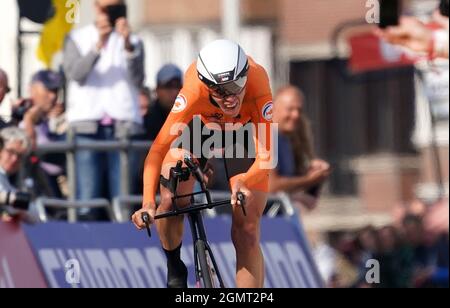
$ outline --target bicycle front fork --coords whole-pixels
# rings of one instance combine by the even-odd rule
[[[218,266],[214,256],[211,248],[208,242],[203,221],[201,214],[200,212],[189,214],[189,222],[193,239],[194,254],[195,266],[196,279],[197,285],[199,285],[203,274],[199,264],[199,253],[197,247],[197,241],[203,241],[206,248],[206,252],[209,256],[212,263],[211,265],[218,280],[221,288],[225,288],[225,285],[221,275],[218,269]]]

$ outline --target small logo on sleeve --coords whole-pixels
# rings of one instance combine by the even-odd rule
[[[273,117],[273,102],[269,102],[263,107],[262,112],[263,118],[268,121],[272,121]]]
[[[187,100],[185,97],[185,96],[180,94],[177,98],[172,109],[172,112],[175,113],[179,113],[185,110],[187,106]]]

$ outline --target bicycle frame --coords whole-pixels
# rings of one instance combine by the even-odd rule
[[[221,288],[225,288],[225,285],[219,270],[214,256],[212,250],[209,245],[207,238],[206,233],[204,226],[202,217],[200,211],[195,213],[189,213],[189,220],[193,241],[194,253],[195,265],[196,279],[197,285],[199,288],[201,279],[202,272],[199,265],[199,260],[197,247],[196,243],[201,240],[204,244],[211,260],[213,267]]]
[[[198,165],[194,163],[190,157],[185,157],[184,161],[188,168],[182,168],[183,162],[178,160],[177,166],[171,169],[169,181],[169,188],[173,194],[172,201],[172,207],[173,211],[156,216],[155,220],[178,216],[186,214],[188,215],[193,241],[194,251],[195,267],[197,286],[200,286],[201,276],[204,274],[200,266],[199,253],[196,245],[201,241],[210,258],[214,272],[217,277],[221,288],[226,288],[211,248],[208,242],[201,212],[206,209],[210,209],[231,204],[231,200],[227,200],[216,202],[212,202],[211,196],[203,179],[203,175]],[[200,183],[202,191],[185,195],[178,195],[177,190],[179,183],[188,180],[191,174],[195,177],[196,181]],[[194,196],[204,194],[208,203],[200,205],[195,205],[182,209],[177,206],[177,199],[191,198],[191,204],[195,203]],[[245,206],[245,196],[239,192],[238,196],[244,215],[246,215]],[[151,237],[149,222],[149,217],[144,214],[143,219],[146,224],[149,236]]]

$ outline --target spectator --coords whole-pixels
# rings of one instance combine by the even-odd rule
[[[368,226],[357,232],[355,250],[354,254],[358,257],[353,261],[358,265],[359,271],[359,286],[362,287],[364,286],[369,287],[366,283],[367,266],[367,262],[373,259],[377,253],[379,244],[378,243],[378,236],[377,231],[373,226]]]
[[[377,29],[375,34],[384,39],[389,43],[402,46],[416,52],[427,53],[433,58],[438,57],[445,58],[449,58],[449,18],[441,15],[437,11],[434,15],[434,21],[440,25],[443,29],[439,30],[432,30],[417,18],[408,16],[402,17],[398,26],[390,27],[385,30]]]
[[[432,268],[431,268],[433,260],[431,250],[425,243],[425,239],[424,228],[421,217],[408,214],[403,220],[402,230],[403,230],[405,238],[405,243],[413,250],[413,263],[414,269],[413,286],[418,287],[423,287],[428,280],[432,273]]]
[[[52,121],[58,117],[63,111],[62,103],[57,103],[58,93],[61,89],[63,85],[63,77],[61,74],[47,70],[43,70],[36,73],[32,78],[29,92],[31,97],[19,99],[13,108],[12,116],[14,121],[18,122],[20,127],[24,129],[31,141],[33,151],[37,146],[56,140],[55,135],[50,131]],[[45,195],[49,197],[62,198],[62,195],[57,180],[59,176],[63,175],[65,166],[64,155],[57,154],[43,156],[41,161],[33,160],[27,168],[27,170],[35,181],[34,189],[35,193]]]
[[[133,195],[142,195],[143,191],[143,171],[144,163],[147,152],[147,150],[144,151],[136,150],[130,152],[129,157],[130,172],[129,173],[130,193]],[[139,101],[140,113],[141,117],[145,120],[148,115],[150,109],[151,101],[151,90],[147,87],[141,87],[139,95]],[[142,141],[149,140],[147,132],[147,125],[146,123],[142,134],[134,137],[133,139],[138,141]]]
[[[20,170],[23,159],[25,157],[29,154],[31,147],[31,143],[24,131],[16,127],[9,127],[0,131],[0,193],[17,193],[18,189],[10,182],[10,177],[15,175]],[[11,211],[7,214],[0,209],[0,219],[4,221],[10,221],[12,213],[14,215],[23,216],[20,212]]]
[[[429,213],[425,213],[424,218],[420,217],[410,216],[405,217],[404,222],[404,228],[407,240],[414,249],[415,257],[415,274],[413,283],[415,287],[448,287],[449,283],[449,256],[448,223],[448,204],[442,201],[429,209]],[[434,229],[429,228],[430,215],[436,215],[437,213],[444,217],[436,216],[438,228]],[[441,210],[441,207],[447,207],[447,210]]]
[[[324,239],[324,235],[319,232],[309,232],[308,237],[311,247],[314,260],[317,266],[322,278],[324,282],[327,287],[333,287],[337,285],[333,283],[333,279],[337,278],[336,275],[336,261],[338,253],[335,249],[331,247],[329,243]]]
[[[7,74],[6,73],[6,72],[1,69],[0,70],[0,106],[3,101],[5,97],[10,91],[9,83]],[[0,129],[2,129],[8,126],[8,123],[4,121],[4,120],[0,118]]]
[[[30,97],[19,99],[13,108],[12,118],[21,125],[30,139],[34,148],[39,144],[48,142],[49,136],[49,119],[57,115],[54,111],[61,107],[57,106],[58,93],[63,85],[63,77],[58,73],[47,70],[43,70],[36,73],[32,78],[30,85]]]
[[[425,215],[423,224],[408,218],[404,220],[404,227],[411,243],[416,244],[415,251],[415,259],[423,262],[422,268],[418,268],[415,274],[414,281],[414,285],[420,287],[431,283],[437,286],[441,286],[448,287],[449,281],[448,273],[449,265],[449,248],[448,241],[449,219],[449,209],[448,200],[440,200],[437,204],[433,205]],[[376,29],[376,34],[381,38],[392,44],[402,46],[419,53],[427,54],[430,59],[441,58],[449,59],[449,33],[448,0],[445,5],[442,3],[446,10],[443,17],[440,12],[436,11],[433,16],[434,23],[440,26],[440,29],[432,29],[422,22],[417,18],[408,16],[402,17],[398,26],[390,27],[385,30]],[[425,236],[426,247],[421,244],[417,247],[418,235]],[[435,261],[431,263],[431,268],[429,263],[430,259]]]
[[[141,132],[142,124],[138,98],[144,79],[144,51],[142,42],[131,30],[126,17],[116,19],[109,13],[111,6],[126,5],[124,0],[96,0],[95,5],[95,24],[90,25],[72,32],[67,37],[64,50],[64,69],[69,82],[67,118],[70,126],[75,130],[77,142],[112,141],[130,137]],[[112,199],[120,194],[120,184],[119,153],[102,153],[91,151],[80,151],[76,153],[77,192],[77,200],[88,200],[104,197]],[[83,210],[80,214],[86,216],[80,218],[88,220],[97,219],[99,214]]]
[[[149,110],[144,118],[145,136],[145,140],[155,140],[166,119],[170,112],[183,84],[183,73],[178,67],[172,64],[169,64],[162,67],[158,72],[157,77],[156,100],[151,105]]]
[[[337,288],[351,288],[356,286],[359,282],[359,277],[358,264],[354,264],[353,255],[355,251],[354,236],[351,232],[331,232],[329,235],[329,244],[335,250],[334,270],[330,280],[330,287]]]
[[[436,204],[431,207],[425,217],[424,226],[427,234],[430,236],[435,238],[444,235],[448,235],[449,231],[449,208],[448,197],[447,200],[441,200]]]
[[[291,193],[293,198],[299,200],[303,204],[309,208],[315,207],[315,200],[318,196],[318,191],[320,187],[330,175],[330,166],[327,162],[315,158],[308,121],[306,117],[303,113],[304,101],[304,95],[298,88],[291,86],[280,89],[275,98],[273,121],[279,125],[279,142],[278,151],[283,154],[278,156],[278,165],[277,169],[273,170],[270,177],[270,189],[273,193],[283,191]],[[298,194],[299,191],[303,191],[307,193]]]
[[[449,233],[443,234],[436,238],[434,242],[430,243],[433,254],[434,263],[431,268],[429,279],[429,283],[434,287],[449,288],[449,261],[450,257],[449,250]]]
[[[157,83],[156,94],[156,98],[154,102],[150,103],[151,95],[150,90],[146,88],[141,89],[140,102],[141,113],[143,117],[144,125],[144,134],[136,139],[151,141],[155,140],[159,132],[166,120],[182,87],[183,81],[183,74],[180,68],[172,64],[167,64],[160,69],[156,78]],[[130,165],[132,166],[131,179],[130,183],[132,183],[131,192],[134,194],[142,194],[143,177],[143,167],[147,152],[140,153],[136,152],[130,156]]]
[[[139,98],[140,113],[143,118],[149,113],[149,111],[151,103],[151,90],[147,87],[143,87],[140,89]]]
[[[328,244],[317,244],[313,237],[311,243],[314,249],[314,257],[325,280],[330,287],[346,287],[369,288],[373,287],[394,288],[416,287],[420,288],[439,287],[448,288],[449,282],[449,239],[448,232],[440,234],[431,241],[425,232],[422,216],[409,214],[402,219],[402,224],[397,227],[387,226],[379,229],[369,226],[356,233],[343,231],[331,232],[329,236]],[[370,265],[369,260],[379,261],[380,277],[380,284],[374,284],[366,280]]]
[[[417,268],[424,268],[428,266],[429,262],[429,256],[425,242],[424,226],[423,225],[422,218],[417,216],[412,215],[408,215],[404,218],[402,227],[404,232],[405,240],[406,244],[412,248],[414,255],[414,266]]]
[[[377,232],[375,228],[371,226],[369,226],[364,228],[358,233],[357,238],[357,247],[363,251],[363,257],[364,261],[366,261],[373,258],[374,255],[377,251],[378,243]]]
[[[379,261],[380,265],[380,283],[377,287],[386,288],[407,288],[412,287],[412,278],[414,266],[413,261],[413,251],[403,243],[398,230],[391,226],[387,226],[378,231],[379,243],[379,247],[378,254],[375,255],[375,259]]]

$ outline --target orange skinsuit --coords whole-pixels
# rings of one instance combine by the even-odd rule
[[[160,181],[160,176],[163,162],[173,143],[180,135],[181,131],[176,134],[170,132],[177,123],[189,124],[195,116],[200,116],[203,124],[216,123],[224,127],[225,123],[241,124],[251,123],[257,125],[261,123],[264,129],[260,129],[265,136],[259,136],[259,131],[257,126],[255,135],[256,155],[255,161],[247,173],[238,175],[231,179],[231,184],[238,179],[242,180],[249,189],[268,192],[268,183],[270,170],[274,166],[269,167],[272,158],[271,135],[272,111],[273,107],[271,90],[268,76],[264,68],[257,64],[249,57],[249,69],[245,95],[238,118],[233,118],[225,116],[220,108],[211,103],[209,89],[199,80],[195,61],[188,69],[185,76],[185,83],[169,116],[154,142],[146,159],[144,170],[144,205],[155,204],[155,197]],[[262,143],[257,142],[261,139],[264,139]]]

